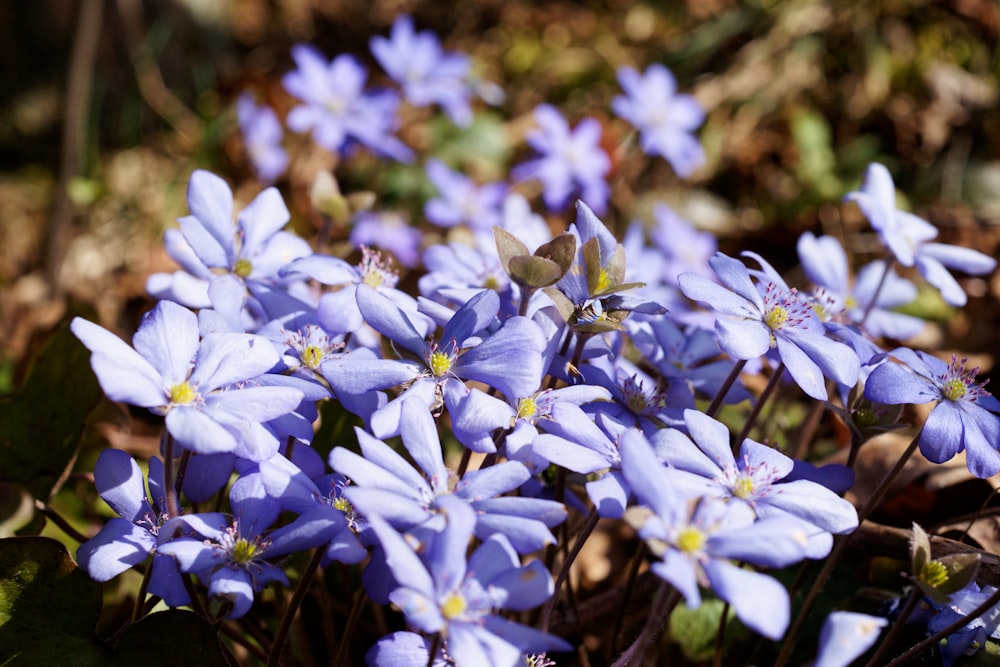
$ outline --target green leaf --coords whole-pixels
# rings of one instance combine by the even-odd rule
[[[563,233],[550,241],[539,246],[534,253],[535,256],[549,259],[557,263],[561,268],[563,274],[568,271],[574,260],[576,253],[576,237],[569,233]]]
[[[509,276],[511,273],[509,266],[510,261],[515,257],[530,255],[530,251],[522,241],[506,230],[498,226],[493,227],[494,238],[502,266]],[[516,279],[512,274],[511,277]]]
[[[912,527],[911,552],[911,571],[914,576],[918,576],[926,563],[930,560],[931,551],[929,538],[926,532],[917,523],[913,522]]]
[[[511,258],[509,264],[509,275],[514,281],[523,286],[536,288],[547,287],[557,283],[564,273],[559,265],[552,260],[541,257],[519,255]]]
[[[208,621],[192,612],[184,610],[168,610],[149,615],[127,629],[116,647],[113,659],[107,664],[111,667],[131,667],[137,665],[144,667],[174,667],[178,665],[187,665],[201,667],[229,667],[230,663],[220,642],[218,632]]]
[[[101,398],[102,392],[89,363],[90,352],[70,333],[68,316],[51,337],[33,362],[31,371],[19,392],[13,398],[0,402],[0,480],[21,482],[35,498],[46,499],[75,456],[88,415]]]
[[[716,598],[703,599],[701,605],[694,610],[683,605],[678,605],[671,614],[669,622],[669,630],[671,639],[679,644],[685,656],[690,660],[699,662],[711,659],[714,653],[714,645],[720,621],[725,605],[723,601]],[[726,621],[726,637],[728,643],[744,638],[748,635],[748,631],[738,622],[730,608]]]
[[[95,628],[102,606],[102,587],[76,566],[62,544],[52,539],[39,537],[17,537],[0,540],[0,655],[16,665],[107,665],[108,649],[96,639]]]

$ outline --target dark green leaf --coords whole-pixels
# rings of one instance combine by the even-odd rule
[[[95,628],[102,606],[102,587],[84,572],[77,568],[62,544],[52,539],[39,537],[19,537],[0,540],[0,655],[18,665],[76,665],[83,666],[107,664],[107,648],[96,639]]]
[[[192,612],[184,610],[169,610],[152,614],[127,628],[116,647],[114,657],[108,664],[112,667],[131,667],[137,665],[144,667],[173,667],[180,665],[203,667],[228,667],[229,662],[219,641],[218,631],[208,622]]]
[[[0,480],[22,482],[36,498],[47,499],[55,485],[73,459],[84,429],[87,416],[103,395],[89,363],[90,352],[70,333],[67,320],[55,332],[42,349],[21,389],[13,398],[0,403]]]

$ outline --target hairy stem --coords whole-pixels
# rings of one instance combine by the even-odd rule
[[[267,662],[268,667],[277,667],[280,662],[281,655],[283,647],[295,616],[314,576],[321,564],[324,554],[324,548],[317,548],[301,576],[292,597],[285,610],[278,627]]]
[[[713,417],[717,414],[723,403],[726,396],[738,378],[746,364],[748,360],[738,360],[733,367],[715,396],[705,413],[708,417]]]
[[[784,644],[773,667],[783,667],[787,664],[799,635],[819,594],[832,573],[834,567],[857,531],[851,534],[839,536],[805,598],[799,613],[788,632]],[[921,433],[919,430],[907,448],[893,467],[879,485],[869,500],[858,512],[859,524],[863,523],[879,504],[887,492],[891,484],[917,449]]]

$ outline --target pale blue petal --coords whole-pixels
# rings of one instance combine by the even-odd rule
[[[91,365],[106,395],[112,400],[149,408],[162,406],[167,403],[164,382],[158,371],[129,345],[107,330],[87,320],[78,317],[73,319],[70,327],[75,336],[92,352]]]
[[[705,564],[705,570],[713,590],[724,600],[731,604],[738,618],[751,629],[772,640],[777,640],[784,634],[789,622],[789,597],[785,588],[776,580],[766,575],[742,569],[724,561],[712,560]]]

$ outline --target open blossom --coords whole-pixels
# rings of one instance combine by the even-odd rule
[[[921,453],[929,460],[940,463],[948,460],[965,449],[969,470],[978,477],[985,478],[1000,472],[1000,403],[976,378],[978,369],[967,369],[965,359],[952,358],[950,364],[926,353],[898,347],[890,355],[903,363],[888,361],[875,368],[866,380],[865,397],[886,404],[938,402],[926,419],[920,435],[919,445]]]
[[[367,72],[364,66],[350,55],[341,54],[329,62],[314,46],[299,44],[292,47],[292,56],[297,66],[296,70],[286,73],[282,80],[285,89],[303,103],[291,110],[286,120],[289,128],[298,132],[311,132],[318,145],[332,152],[342,153],[353,141],[379,153],[400,161],[410,161],[413,151],[394,136],[398,98],[392,91],[369,92],[365,90]]]
[[[866,171],[861,189],[847,194],[845,200],[855,202],[898,262],[907,267],[915,266],[927,282],[937,288],[946,302],[956,306],[966,305],[966,293],[947,269],[956,269],[975,276],[992,272],[997,266],[996,260],[976,250],[957,246],[931,242],[938,234],[937,228],[914,214],[897,209],[894,183],[888,169],[879,163],[872,163]]]
[[[501,532],[517,552],[526,553],[555,542],[549,528],[565,520],[565,510],[561,503],[550,500],[503,495],[518,488],[532,476],[523,463],[507,461],[476,471],[467,471],[460,481],[444,464],[442,447],[432,417],[418,401],[408,400],[403,403],[401,433],[404,446],[419,469],[415,468],[385,443],[358,429],[357,433],[361,456],[340,446],[330,453],[330,464],[334,469],[350,478],[354,483],[343,495],[366,516],[379,516],[398,529],[407,530],[420,526],[438,528],[442,499],[454,495],[475,510],[475,534],[482,539]]]
[[[216,333],[200,338],[196,314],[172,302],[162,300],[144,319],[133,339],[134,349],[112,333],[93,323],[79,318],[73,320],[71,330],[92,353],[91,364],[105,392],[110,399],[146,408],[165,416],[167,430],[181,446],[197,453],[232,452],[242,457],[258,461],[268,458],[277,452],[280,442],[261,424],[294,411],[303,399],[303,392],[292,387],[262,386],[256,379],[278,364],[278,354],[267,339],[250,334]]]
[[[456,125],[465,126],[471,123],[472,117],[469,101],[471,90],[469,83],[471,68],[469,58],[463,54],[444,52],[437,37],[430,31],[415,31],[411,16],[401,15],[394,21],[389,38],[376,36],[371,39],[370,46],[372,53],[392,79],[400,85],[407,101],[415,106],[422,107],[437,103],[441,106]]]
[[[239,314],[248,307],[247,318],[266,316],[264,305],[254,295],[274,289],[295,294],[302,286],[279,276],[280,269],[294,258],[311,254],[311,249],[305,240],[283,229],[290,219],[290,214],[278,190],[271,186],[260,193],[234,217],[234,198],[229,185],[219,176],[205,170],[195,170],[191,175],[187,190],[187,198],[190,214],[179,219],[179,230],[166,230],[165,241],[167,251],[184,269],[173,274],[155,273],[147,281],[147,292],[158,298],[171,300],[193,308],[205,308],[212,306]],[[245,304],[248,291],[253,303]],[[240,294],[230,299],[233,288]]]
[[[198,535],[178,537],[162,545],[159,552],[175,558],[181,571],[195,574],[208,584],[208,595],[231,603],[227,618],[239,618],[250,610],[256,594],[272,581],[288,584],[287,577],[281,567],[272,561],[287,554],[312,548],[329,542],[344,526],[344,518],[321,508],[310,510],[273,531],[269,530],[280,514],[280,506],[275,500],[266,496],[260,482],[252,476],[244,476],[235,482],[230,492],[230,500],[234,513],[232,519],[221,513],[190,514],[176,517],[165,524],[162,530],[168,534],[181,531]]]
[[[767,575],[737,566],[739,561],[767,567],[782,567],[803,559],[808,547],[808,524],[787,514],[775,514],[755,520],[751,507],[741,503],[727,503],[717,498],[692,494],[691,486],[679,479],[689,473],[667,467],[657,458],[651,445],[638,430],[630,430],[624,434],[621,445],[622,471],[641,505],[629,509],[626,519],[638,532],[658,560],[651,565],[651,571],[677,588],[691,609],[701,605],[700,587],[711,588],[720,598],[731,604],[736,614],[748,627],[769,638],[776,639],[783,635],[790,617],[788,593],[778,581]]]
[[[149,485],[153,501],[149,500],[143,486],[143,477],[138,465],[128,454],[121,450],[104,449],[94,467],[94,478],[100,497],[120,515],[108,521],[97,535],[80,546],[76,556],[79,564],[96,581],[107,581],[145,560],[153,553],[148,591],[174,607],[189,604],[190,600],[176,564],[172,559],[157,552],[157,546],[161,541],[160,529],[168,517],[163,512],[165,505],[162,482],[163,466],[159,459],[154,458],[149,461]]]
[[[288,164],[288,156],[281,144],[283,133],[281,125],[274,111],[266,106],[256,104],[249,93],[244,93],[238,98],[236,107],[238,120],[248,158],[262,182],[269,184],[277,179],[285,170]]]
[[[611,166],[610,158],[600,146],[601,126],[595,118],[585,118],[573,130],[556,108],[546,103],[535,108],[534,117],[538,127],[527,135],[527,143],[537,152],[538,156],[514,168],[512,175],[515,180],[538,179],[543,187],[542,197],[549,210],[560,210],[572,196],[577,195],[597,213],[603,213],[606,207],[609,190],[606,178]]]
[[[424,213],[428,221],[442,227],[451,227],[462,223],[478,233],[491,233],[492,227],[501,223],[501,209],[507,190],[506,183],[494,182],[478,186],[467,176],[451,169],[439,160],[433,159],[428,162],[426,169],[428,177],[438,192],[438,196],[428,201],[424,208]]]
[[[789,480],[794,464],[794,460],[773,448],[748,438],[742,442],[738,457],[734,456],[730,444],[730,432],[724,424],[698,411],[689,409],[684,411],[684,421],[690,437],[673,428],[656,432],[651,438],[659,457],[673,467],[693,473],[711,481],[704,488],[706,492],[732,503],[746,503],[760,517],[783,513],[791,514],[815,526],[816,530],[809,536],[816,551],[809,556],[823,557],[833,544],[829,533],[847,533],[858,527],[858,517],[853,505],[822,485],[806,479]]]
[[[748,360],[755,359],[774,349],[796,383],[811,397],[826,401],[827,395],[823,375],[830,377],[842,385],[853,386],[858,378],[860,363],[858,357],[848,346],[825,337],[824,327],[807,301],[791,288],[764,262],[763,282],[755,285],[744,263],[718,252],[710,261],[722,285],[692,273],[682,274],[679,278],[681,290],[688,298],[708,305],[720,315],[716,321],[716,331],[721,349],[734,358]]]
[[[620,67],[616,75],[627,96],[617,96],[612,101],[613,110],[639,130],[642,148],[647,153],[661,156],[668,160],[676,173],[682,177],[687,177],[704,163],[705,157],[704,151],[693,133],[704,122],[704,112],[693,96],[676,93],[676,82],[671,72],[661,64],[652,64],[640,75],[633,67]]]
[[[917,298],[917,289],[911,282],[901,277],[879,260],[862,267],[852,284],[846,253],[838,240],[830,236],[817,237],[807,231],[798,240],[797,249],[804,273],[816,287],[814,294],[816,307],[822,308],[821,317],[826,323],[830,321],[861,325],[873,336],[886,336],[904,340],[918,333],[925,326],[919,318],[895,312],[891,309],[912,303]]]
[[[550,575],[539,560],[522,567],[506,539],[500,535],[489,536],[467,559],[466,554],[476,520],[473,510],[457,499],[444,497],[440,503],[445,525],[418,554],[404,538],[378,517],[371,517],[372,529],[385,551],[387,563],[398,585],[389,597],[402,611],[411,626],[426,633],[443,633],[448,653],[458,665],[509,667],[522,664],[524,652],[570,650],[570,645],[563,640],[501,617],[496,610],[524,611],[538,606],[553,594],[553,583]]]

